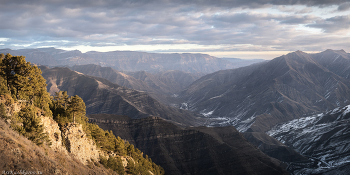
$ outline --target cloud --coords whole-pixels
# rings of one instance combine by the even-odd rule
[[[182,0],[175,1],[163,0],[135,0],[131,1],[123,0],[61,0],[50,1],[42,0],[29,1],[13,0],[1,0],[0,5],[0,20],[2,24],[0,28],[0,38],[8,38],[8,40],[0,41],[2,47],[40,47],[44,46],[69,47],[84,45],[95,47],[129,45],[194,44],[207,46],[212,45],[218,45],[222,46],[212,50],[232,51],[243,50],[291,50],[314,49],[319,44],[325,44],[340,43],[346,36],[337,35],[338,31],[349,29],[349,16],[339,16],[326,18],[312,14],[315,9],[329,7],[333,5],[338,6],[338,11],[344,11],[348,9],[346,0],[308,0],[304,1],[296,0],[235,0],[231,1],[223,0],[196,0],[192,1]],[[333,34],[333,39],[311,31],[295,29],[301,26],[310,29],[321,29],[325,31],[324,35]],[[272,14],[268,10],[271,6],[275,6],[277,10]]]
[[[345,2],[347,3],[344,3],[338,6],[338,11],[346,11],[350,9],[350,2]]]
[[[306,26],[314,28],[319,28],[323,30],[328,33],[332,33],[340,31],[345,31],[343,30],[349,31],[350,27],[350,15],[346,15],[348,16],[338,16],[326,19],[318,20],[313,24],[309,24]],[[348,33],[344,33],[345,36]]]

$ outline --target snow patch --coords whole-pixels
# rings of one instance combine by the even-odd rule
[[[205,112],[201,112],[199,113],[206,117],[209,117],[213,114],[214,110],[213,111]]]

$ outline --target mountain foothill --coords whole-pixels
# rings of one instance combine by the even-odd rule
[[[66,91],[69,96],[79,95],[85,103],[89,121],[106,130],[111,130],[116,135],[134,145],[165,170],[166,174],[325,174],[334,173],[343,174],[347,171],[345,159],[350,153],[350,145],[346,140],[349,118],[344,116],[347,108],[342,108],[350,103],[350,54],[342,50],[328,50],[318,53],[308,53],[297,51],[266,61],[258,60],[222,59],[202,54],[162,54],[124,51],[106,52],[92,52],[68,51],[52,48],[14,50],[2,49],[0,53],[10,53],[14,55],[24,55],[26,59],[39,66],[46,81],[48,92],[52,94],[59,91]],[[310,117],[321,113],[332,117],[324,117],[317,120],[321,129],[311,129]],[[332,151],[337,143],[342,143],[341,151]],[[329,127],[339,125],[338,130],[322,129],[325,125]],[[310,141],[314,132],[318,132],[318,141]],[[289,123],[294,121],[301,127],[292,127]],[[337,109],[344,109],[339,112],[329,112]],[[301,133],[309,132],[298,139]],[[282,126],[289,126],[288,130]],[[331,152],[331,156],[326,154]]]

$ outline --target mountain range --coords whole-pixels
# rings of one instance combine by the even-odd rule
[[[293,52],[274,59],[270,61],[241,68],[228,70],[223,70],[204,76],[197,80],[181,93],[179,98],[183,100],[179,107],[203,114],[209,119],[220,119],[221,121],[212,122],[211,126],[219,126],[232,125],[242,132],[246,131],[265,132],[271,129],[274,125],[307,115],[312,113],[324,111],[349,104],[350,96],[350,83],[347,76],[349,67],[343,65],[349,65],[348,54],[343,51],[336,51],[329,50],[316,54],[309,54],[299,51]],[[332,63],[333,59],[326,59],[327,56],[337,60],[337,63]]]
[[[13,55],[22,55],[26,57],[26,60],[32,63],[49,66],[68,66],[92,64],[99,65],[105,67],[110,67],[116,70],[121,71],[138,72],[136,71],[159,72],[173,70],[177,70],[190,73],[203,73],[205,74],[214,72],[219,70],[236,68],[240,66],[245,66],[251,64],[251,61],[247,61],[240,59],[236,61],[237,65],[233,62],[211,56],[204,54],[189,54],[191,53],[176,54],[178,53],[170,54],[148,53],[144,52],[123,51],[103,52],[89,52],[83,53],[77,50],[70,51],[52,48],[40,48],[36,49],[21,49],[17,50],[5,49],[0,49],[0,53],[9,53]]]

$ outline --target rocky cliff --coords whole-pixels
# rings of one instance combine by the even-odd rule
[[[68,153],[63,141],[61,131],[57,123],[51,117],[41,116],[41,124],[42,124],[44,128],[44,132],[46,132],[51,142],[51,149],[52,149],[57,152],[61,152],[68,155]],[[85,163],[85,161],[82,161],[82,163]],[[97,160],[96,158],[95,160]]]
[[[102,152],[96,148],[96,145],[91,139],[87,138],[86,133],[82,130],[82,126],[83,125],[70,123],[68,124],[62,128],[63,132],[62,133],[62,137],[64,144],[67,149],[67,151],[73,155],[74,157],[78,159],[84,163],[88,163],[88,161],[95,160],[99,160],[99,155],[103,153]]]

